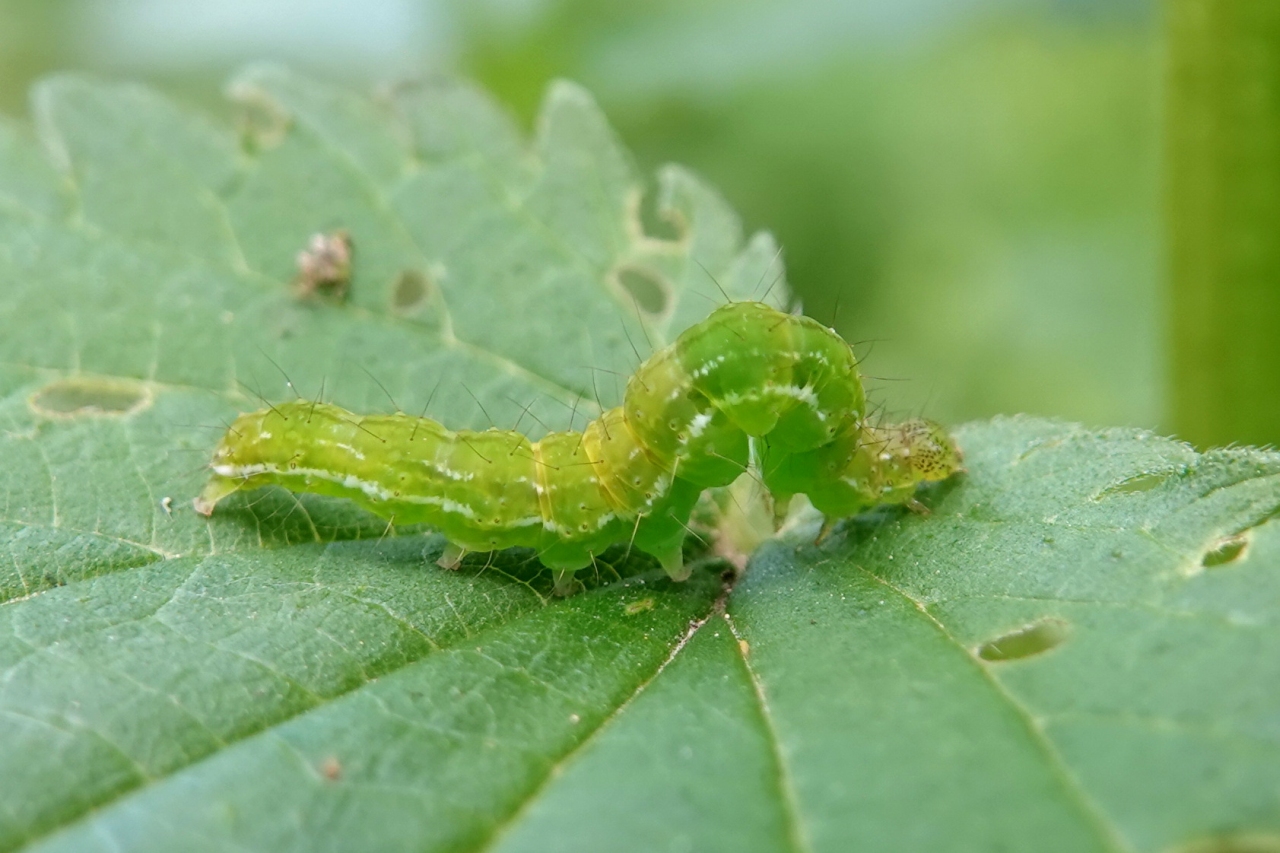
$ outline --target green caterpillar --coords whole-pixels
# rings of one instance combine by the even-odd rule
[[[918,483],[945,479],[960,469],[960,454],[950,436],[937,424],[921,420],[875,427],[864,418],[865,399],[853,351],[835,332],[809,318],[782,313],[759,302],[725,304],[645,361],[628,381],[623,405],[606,411],[581,432],[553,432],[534,443],[515,430],[451,431],[434,420],[399,414],[360,417],[335,406],[299,400],[240,416],[222,439],[210,463],[213,474],[194,505],[205,516],[229,493],[270,485],[347,498],[394,522],[431,524],[450,540],[440,564],[455,568],[463,554],[520,546],[536,548],[543,563],[554,571],[558,592],[572,588],[572,574],[613,543],[627,542],[656,557],[673,580],[688,578],[681,550],[693,506],[703,489],[730,484],[754,461],[776,502],[803,493],[830,519],[843,518],[875,505],[910,502]]]

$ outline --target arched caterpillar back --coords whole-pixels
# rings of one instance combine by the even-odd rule
[[[623,405],[607,411],[580,432],[554,432],[535,442],[512,430],[450,431],[434,420],[399,414],[360,417],[335,406],[297,400],[240,416],[221,440],[211,463],[213,474],[194,505],[205,516],[229,493],[275,484],[294,491],[342,496],[399,523],[426,523],[439,529],[451,543],[441,563],[454,566],[464,553],[520,546],[536,548],[543,563],[555,571],[558,590],[567,590],[573,575],[611,544],[628,541],[656,557],[674,580],[688,577],[681,550],[693,505],[704,488],[727,485],[748,468],[754,438],[765,484],[779,502],[801,492],[830,519],[848,516],[874,505],[909,501],[919,483],[944,479],[960,469],[960,455],[950,436],[938,425],[920,420],[876,428],[864,420],[865,399],[853,351],[838,335],[810,318],[782,313],[759,302],[725,304],[644,362],[627,383]]]

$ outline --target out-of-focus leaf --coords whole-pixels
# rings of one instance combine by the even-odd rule
[[[555,0],[516,26],[500,16],[469,14],[466,65],[504,98],[533,106],[541,77],[569,73],[595,90],[642,161],[678,160],[714,180],[745,218],[779,234],[795,293],[809,313],[865,345],[870,373],[893,380],[876,387],[873,399],[895,411],[920,411],[957,421],[1017,410],[1099,424],[1155,425],[1164,416],[1162,313],[1158,291],[1160,51],[1152,4],[1142,2],[1062,3],[907,0],[843,3],[768,0],[639,6]],[[1268,395],[1231,395],[1229,377],[1216,386],[1234,400]],[[1203,368],[1213,360],[1199,351],[1189,358]]]

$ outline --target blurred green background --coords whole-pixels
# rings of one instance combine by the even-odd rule
[[[1161,200],[1162,23],[1158,4],[1144,0],[620,0],[234,0],[196,5],[160,0],[0,0],[0,110],[21,116],[29,83],[51,70],[78,69],[144,79],[219,111],[221,82],[243,61],[270,57],[356,87],[433,71],[459,71],[478,78],[529,125],[547,80],[567,76],[590,87],[645,169],[671,159],[692,166],[719,187],[751,228],[768,228],[780,237],[792,284],[808,313],[834,324],[864,352],[876,399],[896,414],[922,411],[951,423],[1010,411],[1054,415],[1095,425],[1126,424],[1174,430],[1168,392]]]

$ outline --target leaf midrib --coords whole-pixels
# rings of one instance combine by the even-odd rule
[[[594,742],[625,712],[668,667],[693,638],[708,622],[722,614],[732,587],[727,585],[718,597],[711,602],[706,613],[696,617],[686,632],[674,645],[665,659],[622,700],[577,742],[558,756],[548,766],[543,776],[532,785],[516,807],[504,818],[494,824],[486,836],[477,842],[470,853],[486,853],[493,850],[546,791],[551,783],[565,766]]]
[[[794,776],[788,763],[763,683],[758,674],[752,667],[748,658],[742,651],[745,641],[740,635],[731,618],[725,613],[725,620],[737,646],[737,657],[743,667],[753,691],[753,696],[764,727],[764,731],[778,775],[778,787],[786,821],[788,837],[796,853],[809,853],[813,850],[811,836],[804,819],[799,796],[794,783]]]

